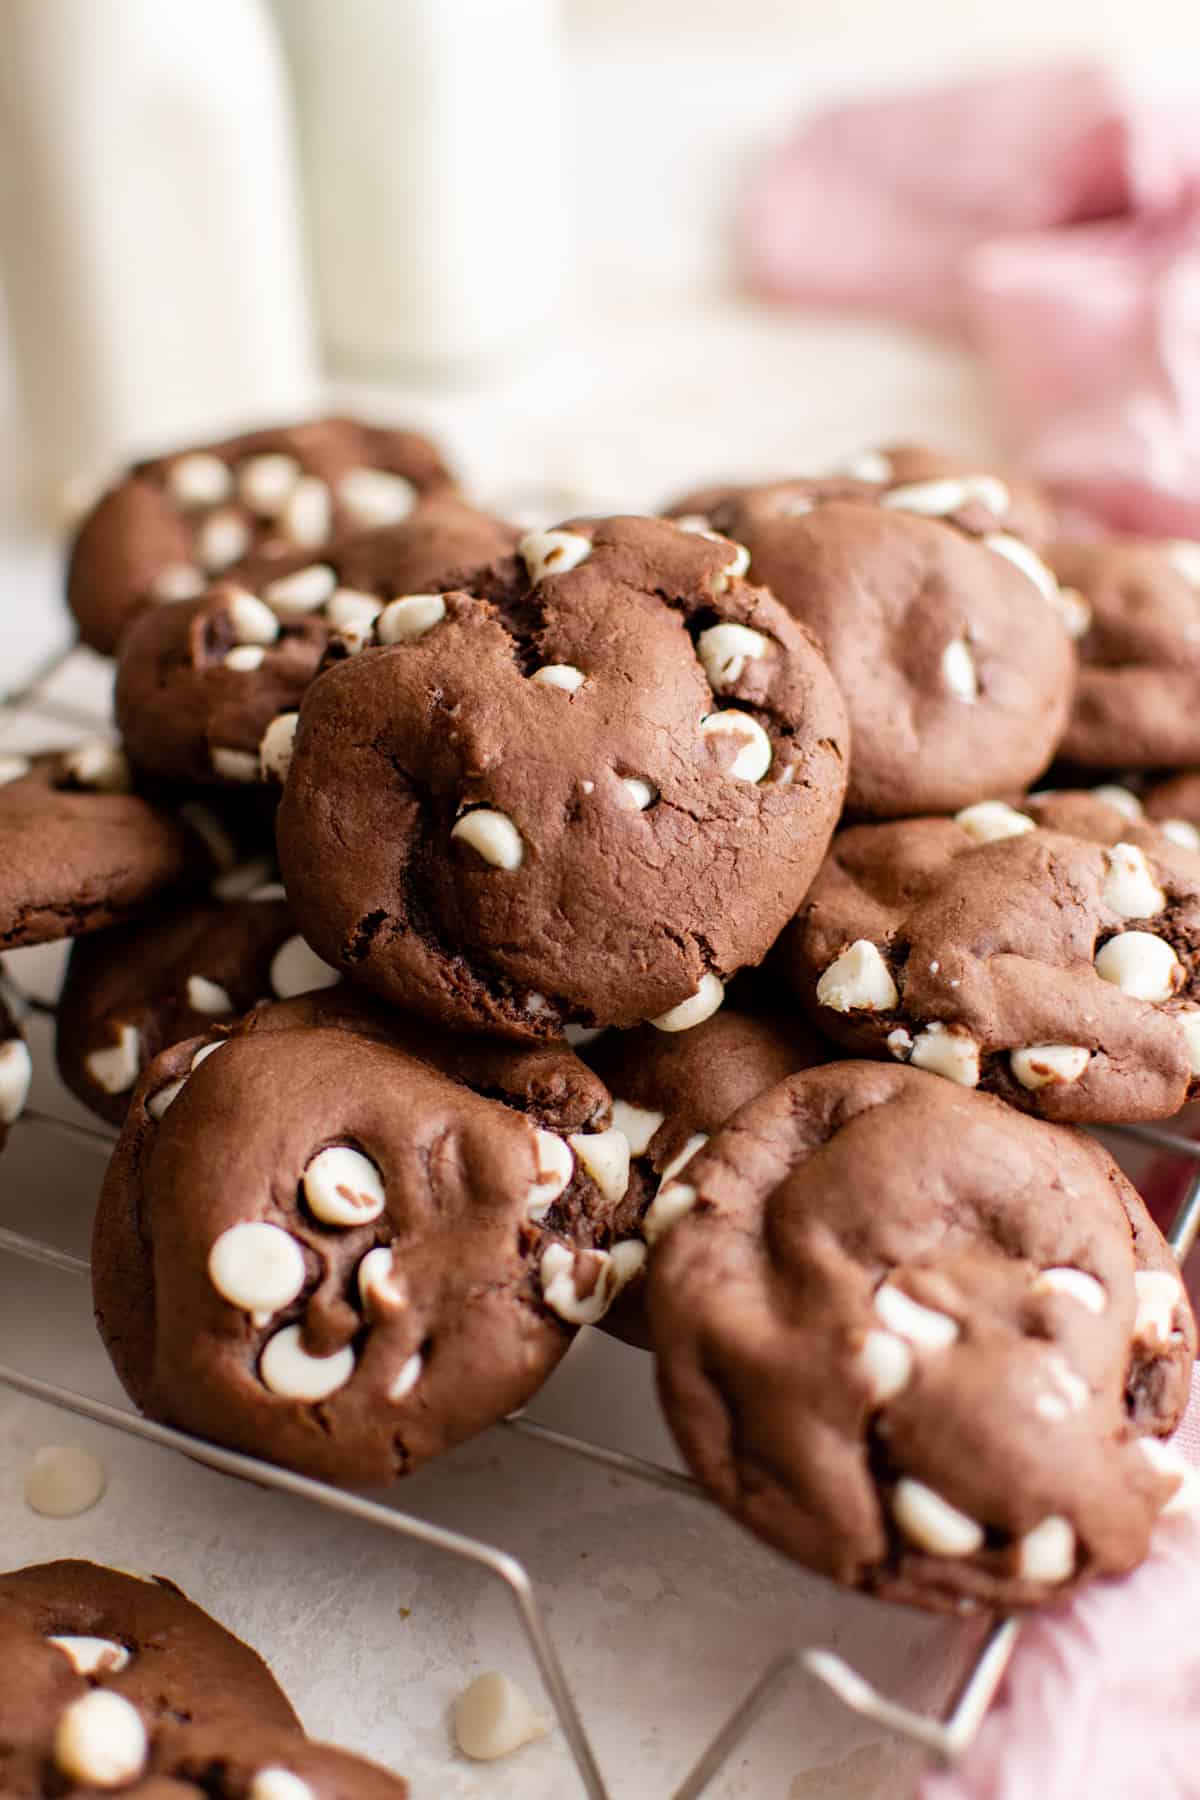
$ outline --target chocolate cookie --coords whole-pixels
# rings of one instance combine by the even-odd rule
[[[578,1324],[594,1323],[646,1255],[641,1242],[614,1243],[613,1221],[629,1180],[629,1145],[609,1124],[609,1094],[565,1046],[517,1049],[384,1019],[338,994],[260,1008],[235,1034],[175,1046],[152,1063],[135,1095],[101,1195],[92,1258],[99,1328],[128,1393],[146,1412],[199,1434],[343,1484],[386,1483],[525,1403],[563,1355]]]
[[[0,1150],[6,1141],[9,1129],[23,1112],[28,1096],[32,1075],[31,1057],[0,981]]]
[[[317,1744],[297,1735],[253,1728],[234,1735],[211,1729],[184,1726],[163,1734],[151,1753],[145,1776],[128,1792],[134,1800],[407,1800],[410,1790],[406,1781],[374,1764],[332,1746]]]
[[[1095,1574],[1128,1570],[1145,1554],[1156,1518],[1182,1490],[1170,1450],[1139,1435],[1171,1432],[1187,1400],[1196,1337],[1192,1315],[1170,1253],[1131,1186],[1097,1142],[906,1068],[842,1062],[793,1076],[742,1110],[694,1159],[670,1192],[676,1219],[651,1257],[647,1296],[664,1406],[685,1457],[719,1503],[753,1531],[808,1566],[854,1588],[931,1608],[1024,1607],[1050,1599]]]
[[[266,429],[139,463],[108,490],[82,523],[74,543],[67,574],[68,600],[85,644],[110,655],[133,617],[157,602],[197,597],[214,577],[239,568],[248,558],[287,556],[298,550],[312,554],[344,534],[399,523],[426,496],[457,491],[436,445],[416,434],[337,417]]]
[[[113,745],[90,739],[67,750],[30,757],[9,752],[0,753],[0,838],[4,851],[0,873],[0,949],[53,941],[107,927],[138,912],[163,893],[212,871],[212,854],[205,841],[210,825],[192,822],[130,791],[130,772],[123,754]]]
[[[241,784],[271,779],[274,739],[263,747],[264,732],[278,714],[294,714],[333,636],[343,631],[357,644],[386,602],[511,551],[518,538],[516,530],[451,498],[420,505],[402,524],[342,540],[315,562],[308,551],[246,566],[236,581],[220,581],[201,601],[173,603],[146,611],[122,636],[114,706],[126,748],[136,767],[161,778],[197,784]]]
[[[822,1030],[852,1052],[907,1060],[968,1087],[984,1086],[1024,1109],[1053,1119],[1095,1122],[1167,1117],[1183,1104],[1200,1076],[1200,857],[1096,794],[1064,792],[1025,800],[1018,809],[997,800],[968,808],[951,819],[923,819],[851,828],[840,833],[804,907],[780,944],[780,962]]]
[[[8,1800],[39,1800],[75,1791],[90,1793],[118,1787],[146,1793],[161,1739],[187,1720],[233,1744],[261,1733],[277,1745],[293,1738],[303,1746],[298,1719],[261,1658],[162,1578],[140,1578],[88,1562],[69,1559],[0,1574],[0,1662],[6,1678],[0,1686],[0,1789]]]
[[[1091,624],[1079,642],[1080,668],[1073,710],[1060,748],[1063,759],[1081,769],[1142,769],[1175,767],[1200,762],[1200,543],[1123,537],[1091,543],[1057,545],[1049,559],[1060,581],[1082,593],[1091,608]]]
[[[741,551],[647,517],[581,522],[524,538],[520,553],[476,574],[470,591],[405,596],[376,620],[369,648],[325,672],[305,696],[278,821],[279,862],[302,930],[321,955],[388,999],[452,1026],[526,1038],[556,1038],[566,1022],[628,1025],[649,1017],[666,1030],[684,1029],[714,1011],[734,970],[761,959],[809,884],[841,804],[847,731],[840,696],[814,644],[767,594],[740,579]]]
[[[843,693],[850,715],[852,750],[846,806],[854,814],[881,818],[952,810],[997,792],[1020,791],[1048,766],[1066,722],[1077,663],[1054,577],[1025,541],[999,530],[977,538],[941,518],[890,505],[893,494],[846,482],[781,482],[693,495],[673,509],[692,529],[720,531],[744,547],[749,569],[819,641]]]

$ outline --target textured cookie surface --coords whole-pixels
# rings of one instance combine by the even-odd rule
[[[908,1060],[966,1086],[979,1085],[1049,1119],[1099,1122],[1167,1117],[1183,1104],[1200,1074],[1200,856],[1096,794],[1066,791],[1013,806],[991,801],[951,817],[857,826],[840,833],[804,907],[781,943],[781,961],[821,1029],[852,1052]]]
[[[842,702],[816,647],[769,596],[741,581],[736,547],[646,518],[582,522],[523,540],[522,554],[478,575],[471,590],[401,601],[378,617],[374,645],[321,675],[305,698],[277,826],[281,869],[304,933],[322,956],[386,998],[460,1029],[485,1029],[516,1037],[553,1037],[566,1022],[629,1024],[667,1014],[667,1029],[698,1021],[720,1003],[722,981],[762,957],[809,884],[841,804],[846,736]]]
[[[165,1580],[142,1578],[83,1561],[58,1561],[0,1575],[0,1663],[6,1676],[0,1687],[0,1791],[16,1800],[38,1800],[76,1791],[95,1792],[112,1786],[146,1793],[167,1738],[186,1720],[232,1744],[260,1732],[277,1745],[293,1737],[302,1745],[298,1720],[262,1659]],[[114,1758],[120,1759],[125,1779],[102,1779],[114,1772]]]
[[[215,444],[194,447],[139,464],[101,498],[79,528],[68,569],[68,599],[84,642],[109,655],[132,618],[157,602],[197,597],[212,579],[242,565],[248,558],[286,556],[298,550],[315,551],[347,533],[395,524],[407,517],[421,497],[454,492],[454,484],[437,447],[416,433],[372,426],[347,418],[328,418],[253,432]]]
[[[1128,1182],[1095,1141],[907,1068],[844,1062],[796,1075],[747,1106],[692,1160],[680,1184],[679,1220],[660,1241],[649,1267],[647,1299],[665,1407],[685,1457],[719,1502],[751,1529],[812,1568],[860,1589],[931,1607],[1019,1607],[1047,1600],[1087,1576],[1134,1566],[1164,1505],[1182,1493],[1170,1451],[1138,1440],[1173,1430],[1187,1399],[1196,1331],[1171,1255]]]
[[[939,517],[889,506],[887,493],[843,478],[711,491],[682,500],[676,509],[695,530],[710,526],[746,547],[750,578],[763,583],[819,641],[846,700],[851,726],[851,762],[846,803],[852,813],[881,817],[948,811],[989,795],[1028,786],[1050,762],[1067,718],[1077,662],[1055,578],[1026,542],[998,529],[978,537]]]
[[[201,784],[243,784],[272,779],[278,772],[274,738],[263,744],[264,734],[276,715],[294,715],[333,635],[345,631],[358,643],[386,602],[427,588],[437,579],[472,568],[512,549],[518,536],[514,529],[451,498],[421,504],[403,523],[341,540],[315,559],[309,551],[247,563],[235,580],[220,581],[200,600],[171,603],[148,610],[125,632],[120,648],[115,699],[117,722],[134,765],[161,778]]]
[[[576,1324],[597,1322],[616,1291],[645,1261],[642,1243],[613,1244],[615,1216],[630,1177],[627,1145],[609,1126],[607,1090],[568,1049],[445,1039],[421,1024],[404,1031],[336,994],[261,1008],[235,1036],[175,1046],[152,1064],[134,1098],[101,1197],[92,1256],[99,1327],[128,1392],[149,1413],[220,1441],[346,1484],[384,1483],[523,1404],[563,1355]]]

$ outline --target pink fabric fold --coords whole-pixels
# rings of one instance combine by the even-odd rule
[[[1104,69],[1087,64],[1057,64],[938,89],[839,106],[810,121],[765,164],[748,195],[742,221],[743,257],[751,285],[769,297],[869,311],[973,340],[987,360],[1023,460],[1070,505],[1120,529],[1200,536],[1200,108],[1135,101]]]

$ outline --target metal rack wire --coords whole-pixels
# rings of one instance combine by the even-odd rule
[[[601,1771],[529,1570],[517,1557],[488,1542],[200,1439],[0,1363],[0,1386],[162,1448],[175,1450],[212,1469],[294,1497],[451,1556],[485,1571],[507,1588],[578,1776],[581,1790],[592,1800],[616,1800]],[[889,1699],[834,1652],[813,1646],[776,1656],[763,1670],[703,1750],[669,1800],[697,1800],[743,1742],[760,1715],[798,1670],[823,1683],[845,1707],[920,1747],[942,1764],[953,1764],[970,1745],[1004,1677],[1021,1628],[1017,1618],[1000,1618],[992,1625],[941,1718],[922,1714]],[[654,1461],[587,1441],[516,1414],[504,1421],[502,1428],[694,1503],[711,1505],[703,1488],[691,1476]],[[1185,1194],[1167,1237],[1179,1263],[1184,1263],[1200,1231],[1200,1144],[1162,1126],[1108,1127],[1111,1134],[1179,1156],[1188,1171]],[[0,702],[0,724],[27,711],[78,729],[107,729],[107,718],[46,692],[73,653],[72,645],[47,658],[23,687]],[[27,1109],[17,1127],[27,1132],[65,1136],[106,1159],[116,1134],[48,1111]],[[87,1261],[32,1236],[0,1227],[0,1252],[76,1277],[89,1275]],[[53,1013],[53,1003],[19,991],[18,998],[31,1010]]]

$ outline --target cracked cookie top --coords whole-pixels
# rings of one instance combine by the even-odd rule
[[[715,1011],[729,975],[760,960],[808,888],[842,804],[847,730],[839,692],[815,645],[768,593],[743,581],[743,550],[651,518],[612,518],[536,533],[462,589],[398,597],[377,616],[367,646],[324,671],[303,700],[278,820],[279,862],[302,930],[321,956],[391,1001],[459,1029],[485,1029],[515,1038],[556,1037],[566,1023],[627,1025],[646,1019],[680,1030]]]

